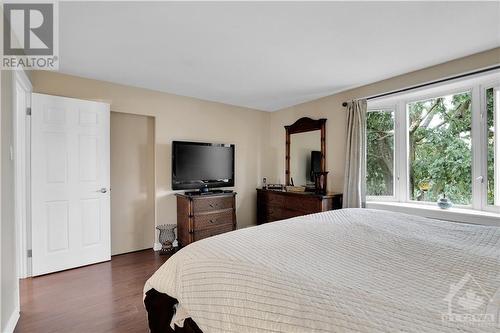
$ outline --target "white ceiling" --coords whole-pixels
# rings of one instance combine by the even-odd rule
[[[272,111],[328,95],[351,87],[358,86],[500,46],[500,2],[270,2],[266,3],[236,2],[169,3],[161,2],[60,2],[60,71],[65,73],[268,111]]]

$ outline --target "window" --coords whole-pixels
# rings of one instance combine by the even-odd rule
[[[369,110],[367,117],[367,185],[367,195],[372,196],[394,196],[394,112],[391,110]]]
[[[500,175],[500,137],[495,131],[500,127],[500,87],[498,88],[492,88],[486,89],[487,124],[487,204],[490,205],[500,206],[500,184],[494,182]]]
[[[411,203],[435,204],[438,199],[445,195],[455,206],[500,212],[500,132],[500,72],[493,72],[484,75],[434,86],[368,102],[366,168],[366,185],[368,200],[388,200]]]
[[[408,113],[409,189],[410,200],[435,202],[442,196],[446,196],[456,204],[471,205],[472,199],[472,167],[471,134],[472,121],[471,112],[471,92],[465,92],[452,95],[441,96],[407,104]]]

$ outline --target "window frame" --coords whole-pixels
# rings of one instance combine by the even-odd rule
[[[481,140],[482,146],[480,147],[482,156],[483,155],[481,167],[481,172],[483,176],[481,190],[480,188],[482,202],[481,203],[481,210],[496,213],[500,213],[500,205],[497,206],[493,205],[488,205],[487,195],[488,177],[488,171],[487,173],[488,164],[487,160],[488,154],[488,146],[487,137],[488,133],[487,120],[487,108],[486,93],[488,89],[493,89],[493,91],[500,91],[500,78],[494,78],[496,79],[486,80],[480,84],[480,94],[481,112],[480,117],[482,121],[481,124]],[[500,167],[500,157],[495,156],[495,160],[499,162],[497,165]],[[500,186],[500,180],[496,180],[497,186]],[[497,101],[495,99],[495,106],[500,108],[500,105],[496,105]],[[500,131],[500,118],[498,121]],[[495,131],[497,131],[497,127],[495,125]],[[498,102],[500,102],[500,98],[498,98]]]
[[[416,89],[409,92],[395,94],[388,97],[368,100],[368,112],[387,110],[393,110],[395,119],[394,136],[394,179],[394,196],[367,196],[367,201],[389,201],[412,204],[435,206],[435,202],[429,202],[410,200],[409,185],[409,151],[408,147],[409,137],[408,128],[409,117],[408,104],[419,101],[470,91],[472,105],[471,144],[472,161],[471,170],[472,196],[471,205],[453,205],[457,208],[461,208],[500,213],[500,206],[487,205],[487,129],[486,90],[490,88],[500,88],[500,69],[485,74],[475,75],[466,79],[458,79],[450,81]]]

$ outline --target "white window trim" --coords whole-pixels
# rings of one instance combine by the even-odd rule
[[[487,146],[486,89],[500,87],[500,69],[489,73],[475,76],[465,79],[459,79],[438,84],[429,87],[419,88],[409,92],[397,94],[388,97],[368,101],[368,111],[385,110],[395,110],[395,131],[394,152],[395,164],[394,181],[395,191],[394,196],[367,196],[368,207],[375,205],[385,207],[392,204],[401,207],[418,207],[418,211],[426,210],[433,211],[436,216],[435,203],[428,202],[413,201],[409,199],[409,181],[408,176],[409,172],[408,153],[408,113],[406,109],[408,103],[467,91],[471,92],[473,110],[472,119],[471,137],[472,141],[472,205],[466,206],[455,206],[452,215],[457,216],[456,210],[466,211],[466,217],[475,211],[479,216],[484,212],[489,212],[496,216],[500,217],[500,206],[487,206]],[[444,211],[439,210],[439,216],[445,216],[450,210]]]
[[[436,219],[455,222],[474,224],[495,226],[500,227],[500,214],[491,212],[460,208],[453,207],[446,210],[441,209],[434,205],[424,205],[412,203],[394,202],[375,202],[371,201],[366,203],[366,208],[373,209],[386,210],[403,213],[416,215]]]
[[[481,120],[481,142],[482,146],[480,148],[482,156],[487,156],[488,149],[487,144],[487,114],[486,95],[486,91],[491,88],[495,90],[500,89],[500,80],[498,76],[494,79],[485,81],[481,83],[480,88],[480,94],[481,112],[480,116]],[[481,174],[484,175],[481,182],[481,180],[478,181],[481,185],[481,198],[483,199],[482,206],[482,210],[496,213],[500,213],[500,206],[493,206],[487,204],[487,190],[488,182],[487,163],[485,160],[481,165]],[[495,100],[496,106],[500,107],[499,101]],[[498,163],[495,168],[498,169],[499,165]],[[495,162],[500,162],[498,158]],[[497,122],[500,126],[500,120]],[[497,146],[498,150],[500,147]]]

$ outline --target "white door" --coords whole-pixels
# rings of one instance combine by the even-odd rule
[[[108,104],[62,97],[39,94],[32,94],[31,139],[32,211],[32,267],[34,276],[104,261],[110,260],[110,159],[109,122],[110,112]]]

